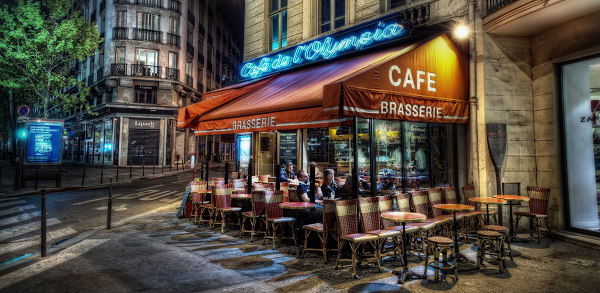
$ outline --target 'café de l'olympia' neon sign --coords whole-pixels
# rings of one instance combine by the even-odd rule
[[[346,54],[381,45],[404,38],[409,37],[412,31],[412,27],[409,22],[401,18],[399,14],[395,14],[335,33],[322,38],[288,48],[275,54],[252,60],[241,65],[240,74],[242,80],[253,79],[269,74],[286,70],[322,60],[328,60]]]

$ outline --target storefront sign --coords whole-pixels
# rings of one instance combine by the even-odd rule
[[[261,128],[274,127],[275,123],[275,118],[276,117],[272,116],[271,117],[267,117],[257,118],[242,120],[233,121],[232,124],[232,129],[235,130],[248,130],[257,129]]]
[[[297,131],[289,131],[287,132],[279,132],[279,162],[282,166],[288,162],[292,162],[296,167],[297,163]]]
[[[59,120],[45,119],[36,119],[36,122],[30,122],[28,126],[28,135],[26,145],[26,157],[24,163],[31,165],[54,165],[62,163],[62,139],[64,122]]]
[[[148,86],[140,85],[136,85],[135,88],[137,90],[144,90],[157,91],[157,87],[155,86]]]
[[[274,54],[247,62],[241,65],[240,76],[244,79],[252,79],[272,73],[279,72],[320,61],[327,60],[346,54],[358,51],[366,48],[370,48],[410,36],[412,28],[409,22],[401,18],[399,14],[395,14],[379,19],[354,27],[299,45],[291,47]]]
[[[129,124],[129,128],[132,129],[148,129],[159,130],[159,120],[151,120],[131,119],[130,117]]]

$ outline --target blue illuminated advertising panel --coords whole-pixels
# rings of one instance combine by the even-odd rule
[[[249,135],[238,135],[237,138],[237,144],[238,148],[237,153],[237,158],[241,168],[247,168],[249,163],[250,163],[251,147],[251,136]]]
[[[240,65],[240,79],[245,80],[257,78],[273,73],[279,72],[302,66],[324,60],[329,60],[347,54],[374,47],[411,36],[412,28],[409,22],[401,18],[400,14],[393,14],[388,16],[357,26],[346,29],[302,44],[296,45],[269,55],[249,61]]]
[[[26,143],[26,156],[23,164],[36,165],[54,165],[62,163],[62,137],[64,124],[62,120],[37,119],[34,121],[30,121],[28,125],[28,131]]]

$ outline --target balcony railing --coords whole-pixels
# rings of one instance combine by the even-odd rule
[[[114,28],[113,29],[113,40],[124,40],[128,39],[128,28],[120,27],[116,27]]]
[[[160,78],[161,68],[160,66],[155,66],[136,64],[132,64],[131,67],[131,75],[134,76],[140,76],[155,77]]]
[[[187,46],[187,53],[191,55],[193,58],[194,54],[194,49],[193,45],[191,45],[188,41]]]
[[[87,77],[87,85],[88,87],[94,83],[94,75],[93,73]]]
[[[100,67],[97,71],[96,76],[97,76],[97,80],[101,80],[104,76],[104,67]]]
[[[186,85],[190,86],[188,87],[193,87],[193,77],[186,74]]]
[[[115,63],[111,64],[111,75],[114,76],[126,76],[127,66],[127,64],[123,63]]]
[[[135,28],[134,31],[134,38],[135,40],[144,41],[155,42],[160,43],[161,41],[162,32],[158,31],[143,29]]]
[[[487,15],[488,15],[496,11],[513,2],[517,0],[485,0],[487,9]]]
[[[176,81],[179,80],[179,76],[180,72],[178,69],[170,68],[166,68],[166,77],[167,79],[176,80]]]
[[[167,44],[177,46],[175,47],[180,47],[180,36],[174,34],[168,33],[167,34]]]
[[[169,4],[168,9],[174,11],[175,11],[181,14],[181,2],[173,0],[169,0]]]
[[[199,62],[202,66],[203,68],[205,63],[203,53],[202,55],[199,51],[198,54],[198,64]]]
[[[100,4],[100,14],[101,14],[105,11],[106,7],[106,1],[104,0],[102,0]]]
[[[113,0],[114,2],[114,4],[125,4],[130,3],[130,0]]]
[[[201,24],[199,24],[199,34],[204,37],[205,35],[205,29],[203,25]]]
[[[197,85],[197,90],[201,92],[203,92],[204,87],[202,83],[198,82]]]
[[[195,25],[195,17],[191,11],[189,9],[188,11],[188,19],[187,17],[188,21],[193,25],[191,26]]]
[[[162,0],[135,0],[135,4],[147,6],[156,7],[162,7]]]

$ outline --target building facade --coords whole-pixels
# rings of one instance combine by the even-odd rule
[[[68,137],[65,141],[64,159],[87,163],[126,166],[131,165],[174,165],[176,161],[185,162],[189,155],[198,151],[198,142],[190,130],[177,128],[175,121],[179,107],[185,106],[200,100],[203,93],[222,87],[226,80],[234,79],[241,55],[237,42],[229,25],[218,8],[215,1],[137,0],[73,0],[72,10],[81,11],[84,18],[97,25],[104,42],[100,45],[98,54],[74,66],[72,73],[85,82],[91,88],[88,102],[96,115],[87,114],[84,108],[73,109],[66,113],[59,107],[50,110],[51,118],[64,118]]]

